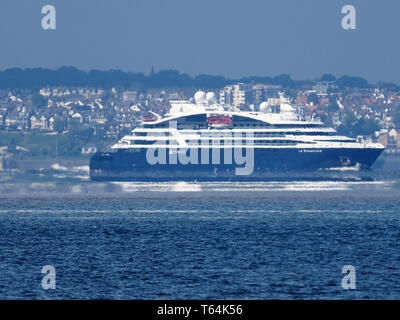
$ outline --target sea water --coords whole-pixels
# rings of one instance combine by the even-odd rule
[[[400,183],[395,180],[362,182],[308,181],[249,183],[107,183],[55,181],[35,182],[5,180],[0,183],[0,299],[400,299]],[[42,267],[52,265],[56,273],[54,289],[45,290],[42,285]],[[347,265],[355,266],[355,289],[345,290],[342,285],[343,277],[342,268]]]

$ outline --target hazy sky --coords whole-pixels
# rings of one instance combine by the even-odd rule
[[[116,69],[149,73],[152,66],[157,70],[164,69],[176,69],[191,75],[206,73],[237,77],[252,75],[271,76],[287,73],[296,79],[314,79],[324,73],[331,73],[340,76],[346,74],[366,77],[370,81],[392,81],[400,83],[400,1],[394,0],[180,0],[0,0],[0,70],[15,67],[43,67],[54,68],[69,65],[88,70],[94,68],[105,70]],[[357,12],[357,30],[343,30],[341,26],[341,8],[348,4],[355,5]],[[57,30],[43,30],[41,26],[41,9],[46,3],[56,7]]]

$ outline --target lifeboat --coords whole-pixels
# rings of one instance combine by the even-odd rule
[[[211,125],[225,125],[232,124],[232,119],[230,117],[222,116],[213,116],[209,118],[207,122]]]

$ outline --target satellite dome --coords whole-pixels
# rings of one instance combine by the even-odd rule
[[[206,96],[205,92],[204,92],[200,90],[196,92],[194,97],[196,104],[201,104],[206,102]]]
[[[214,92],[208,92],[206,95],[206,99],[208,103],[214,103],[216,100],[216,96]]]
[[[259,107],[261,112],[267,113],[269,111],[270,107],[268,103],[266,102],[262,102]]]

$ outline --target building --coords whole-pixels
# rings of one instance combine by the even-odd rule
[[[50,117],[49,122],[49,127],[48,127],[50,131],[54,131],[54,125],[55,119],[52,117]]]
[[[30,128],[33,130],[47,130],[48,128],[47,120],[45,116],[43,114],[39,119],[37,116],[33,115],[30,118]]]
[[[296,104],[301,105],[307,105],[308,103],[308,96],[304,94],[299,94],[296,98]]]
[[[267,99],[268,104],[272,106],[280,106],[281,102],[281,98],[280,98],[271,97]]]
[[[240,107],[252,103],[252,86],[249,84],[238,83],[240,84],[225,86],[220,92],[220,103],[223,105],[228,105],[236,107]]]
[[[326,93],[327,93],[329,89],[336,89],[337,87],[336,82],[334,81],[319,81],[312,87],[316,92],[325,94]]]
[[[400,133],[398,132],[394,129],[393,129],[389,131],[387,139],[387,149],[392,150],[396,150],[400,149]]]
[[[137,101],[137,97],[138,95],[137,91],[127,91],[123,92],[123,102],[135,102]]]
[[[19,130],[26,129],[28,126],[28,116],[25,112],[25,114],[16,112],[11,113],[5,117],[4,123],[5,127],[9,130]]]

